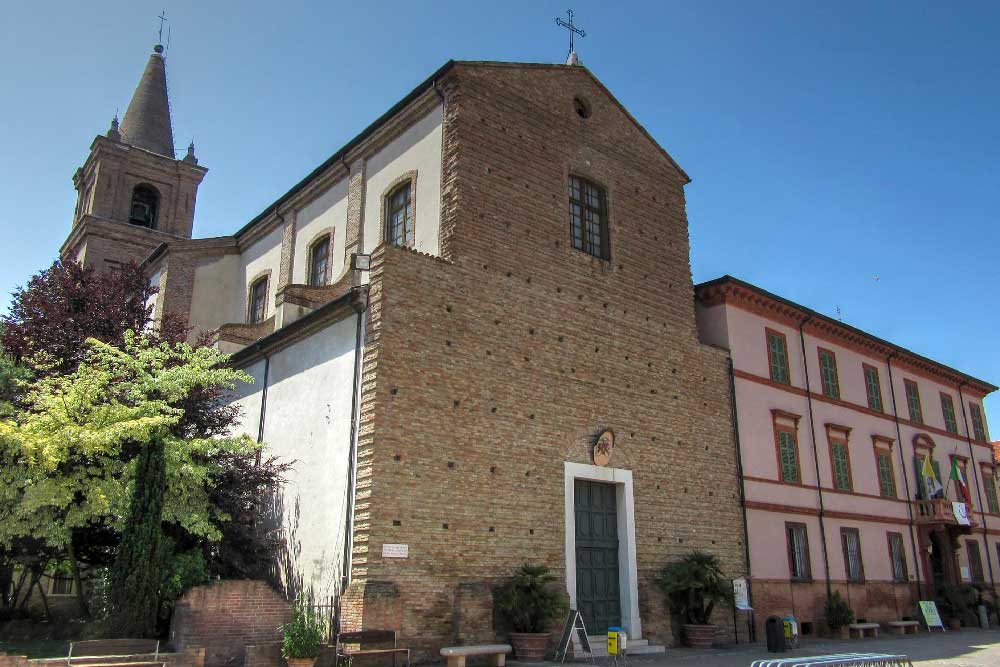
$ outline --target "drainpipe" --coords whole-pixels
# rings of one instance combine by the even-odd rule
[[[260,411],[257,439],[257,443],[260,444],[264,442],[264,434],[267,393],[269,374],[269,356],[264,356],[264,369],[262,385]],[[256,454],[256,465],[260,466],[261,458],[261,450],[259,447]]]
[[[909,520],[909,531],[911,539],[911,548],[917,575],[918,597],[923,597],[923,587],[920,575],[920,562],[917,551],[917,544],[913,514],[912,500],[909,485],[909,476],[908,467],[903,455],[903,445],[894,387],[891,360],[898,355],[893,351],[886,359],[890,389],[890,393],[893,412],[893,418],[897,435],[897,451],[900,462],[900,469],[903,475],[904,487],[906,495]],[[929,572],[924,573],[929,576]]]
[[[802,357],[810,427],[813,449],[816,483],[819,505],[819,523],[821,535],[822,550],[824,563],[824,572],[827,597],[831,597],[832,593],[831,580],[829,570],[829,564],[827,540],[824,521],[825,511],[818,459],[818,450],[811,393],[811,387],[809,378],[807,357],[804,336],[804,327],[814,316],[809,315],[799,324],[799,334]]]
[[[736,397],[734,367],[731,355],[727,360],[731,400],[731,419],[736,450],[736,459],[739,484],[739,494],[742,513],[744,541],[744,552],[748,580],[751,576],[751,562],[750,557],[748,524],[745,497],[745,488],[738,420],[738,411]],[[752,608],[752,589],[748,593]]]
[[[736,452],[736,460],[739,485],[739,496],[742,516],[743,532],[744,554],[746,566],[747,588],[749,607],[753,609],[753,588],[750,584],[752,579],[747,512],[745,497],[745,487],[738,419],[738,411],[736,397],[733,357],[729,356],[727,360],[731,402],[731,419]],[[752,613],[748,639],[751,643],[756,640]],[[736,611],[734,605],[734,632],[738,643],[738,627],[736,621]]]
[[[360,393],[363,358],[362,347],[367,309],[367,287],[363,288],[356,288],[364,303],[355,305],[357,311],[354,369],[352,397],[350,438],[348,461],[348,486],[345,504],[345,531],[344,535],[341,595],[345,592],[351,580],[351,555],[353,524],[355,500],[357,443],[360,417]],[[337,616],[338,626],[341,620],[339,612]]]
[[[973,466],[973,476],[976,484],[977,498],[980,508],[980,515],[982,523],[985,558],[988,566],[991,588],[995,595],[996,588],[988,539],[988,532],[986,522],[982,491],[979,479],[979,466],[974,456],[972,439],[966,412],[964,396],[961,388],[969,383],[963,381],[958,388],[969,453],[970,461]]]

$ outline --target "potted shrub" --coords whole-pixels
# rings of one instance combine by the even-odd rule
[[[282,634],[282,654],[290,667],[313,667],[323,648],[326,629],[325,620],[320,616],[309,602],[300,598],[292,605],[290,621],[281,626]]]
[[[543,661],[549,645],[551,623],[568,609],[564,594],[553,585],[555,580],[546,566],[523,564],[515,574],[495,591],[495,604],[497,612],[510,629],[509,636],[516,658],[523,661]]]
[[[826,624],[834,637],[839,636],[844,639],[848,638],[849,634],[848,626],[855,621],[855,614],[846,601],[841,597],[840,593],[835,591],[827,599],[824,607]]]
[[[667,565],[656,582],[666,596],[668,606],[674,616],[682,621],[683,639],[688,646],[696,648],[710,648],[714,639],[715,627],[711,622],[711,615],[716,604],[732,605],[733,593],[731,581],[723,574],[716,556],[703,552],[693,552],[679,560]]]
[[[939,596],[936,601],[940,611],[946,620],[950,630],[959,630],[964,620],[968,625],[968,619],[971,615],[977,598],[976,590],[972,586],[964,585],[953,586],[949,585],[939,588]]]

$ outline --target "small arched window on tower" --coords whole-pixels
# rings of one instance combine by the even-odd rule
[[[413,245],[413,216],[411,182],[408,180],[390,193],[386,198],[386,222],[385,239],[388,244],[408,247]]]
[[[135,225],[152,229],[156,227],[159,199],[159,194],[155,188],[146,184],[140,184],[135,187],[133,191],[130,209],[129,222]]]
[[[311,286],[322,286],[327,284],[329,277],[330,235],[327,234],[316,240],[310,247],[309,252],[309,267],[308,284]]]

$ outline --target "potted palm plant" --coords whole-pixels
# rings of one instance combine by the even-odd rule
[[[731,581],[724,576],[716,556],[703,552],[694,552],[676,561],[668,564],[658,578],[657,583],[665,595],[672,614],[682,622],[683,639],[688,646],[696,648],[710,648],[714,637],[715,628],[710,619],[714,608],[717,604],[732,605],[733,593]]]
[[[840,593],[835,591],[827,599],[825,605],[825,619],[828,627],[833,636],[845,639],[848,638],[849,631],[848,626],[855,621],[855,616],[853,611],[845,600],[841,597]]]
[[[281,626],[282,634],[282,655],[286,660],[289,667],[313,667],[323,648],[326,631],[326,623],[324,618],[319,615],[309,601],[299,598],[292,607],[290,620]]]
[[[567,610],[566,596],[554,587],[555,578],[546,566],[525,564],[516,571],[515,575],[502,584],[495,592],[495,607],[501,618],[510,627],[509,638],[517,659],[523,661],[543,661],[548,648],[551,623]]]

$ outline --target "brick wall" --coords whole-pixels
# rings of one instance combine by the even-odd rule
[[[170,643],[177,652],[192,646],[199,646],[205,648],[205,667],[218,667],[244,664],[245,646],[273,644],[281,641],[280,626],[289,619],[289,603],[264,582],[250,580],[217,581],[207,586],[195,587],[183,595],[176,605],[171,624]]]
[[[646,638],[671,644],[672,629],[653,579],[667,561],[698,548],[718,554],[732,577],[745,571],[724,354],[697,343],[682,174],[583,69],[459,65],[446,90],[442,239],[443,260],[392,247],[376,256],[365,364],[355,525],[354,582],[344,602],[345,615],[368,628],[383,625],[399,630],[407,644],[432,654],[442,644],[495,634],[480,603],[462,605],[467,585],[484,591],[525,561],[544,563],[564,577],[564,461],[590,463],[590,447],[600,430],[611,427],[619,437],[613,465],[633,470],[640,605]],[[570,248],[566,182],[571,171],[595,179],[608,189],[612,262],[590,257]],[[381,559],[382,543],[409,543],[408,560]],[[594,111],[585,121],[574,112],[573,96],[585,95]]]

